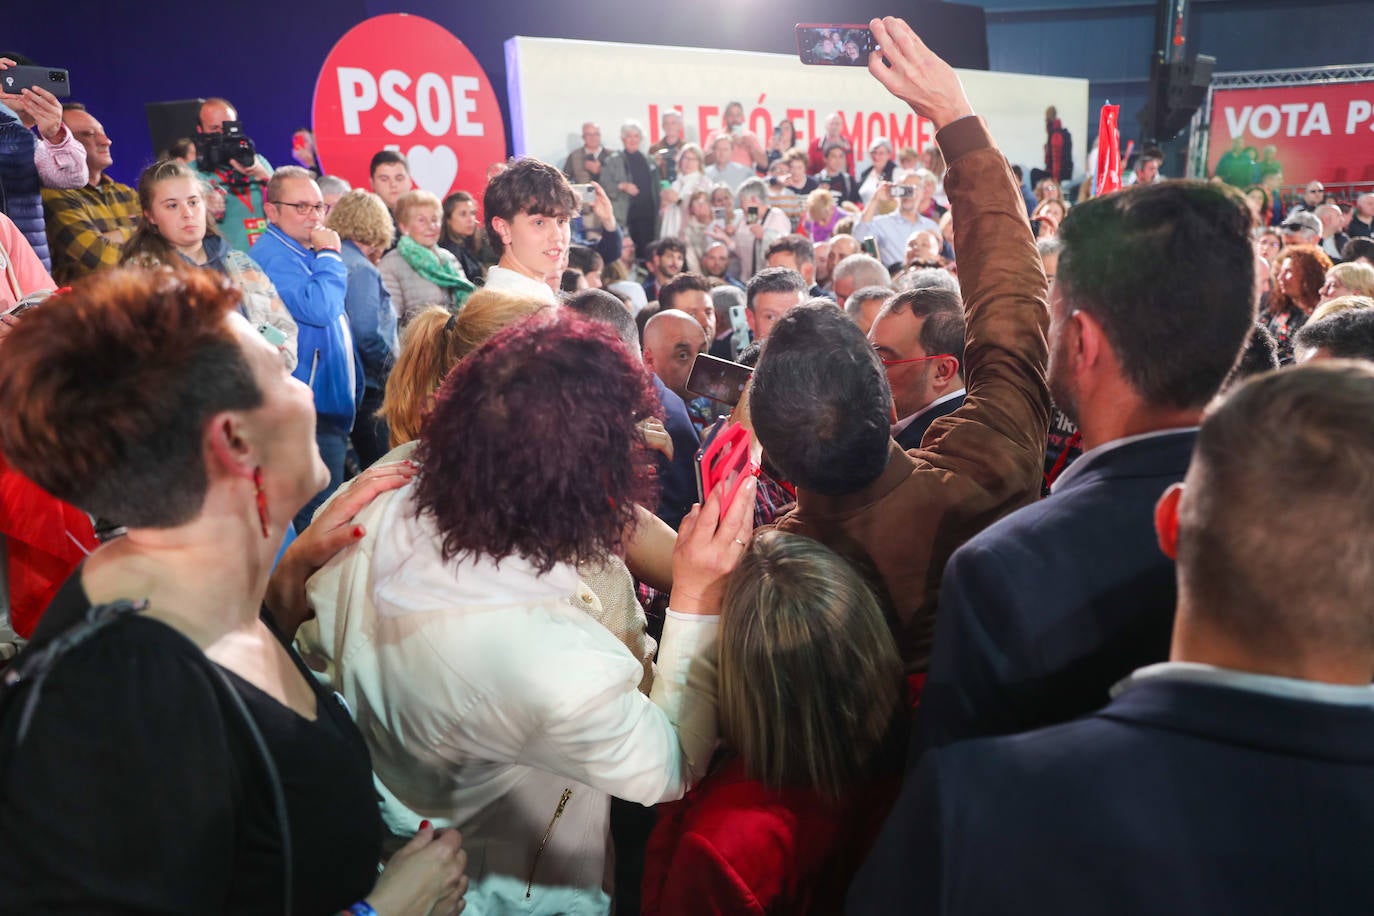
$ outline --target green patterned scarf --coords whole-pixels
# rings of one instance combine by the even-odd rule
[[[436,251],[422,246],[407,235],[402,235],[397,246],[398,251],[407,264],[422,277],[438,286],[452,291],[454,309],[460,308],[476,287],[464,277],[456,261],[442,259]]]

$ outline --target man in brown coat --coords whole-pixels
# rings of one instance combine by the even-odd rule
[[[937,141],[950,167],[945,181],[960,247],[960,280],[968,324],[963,364],[968,389],[963,407],[933,423],[924,447],[904,452],[889,436],[895,414],[883,367],[859,329],[830,303],[797,306],[776,324],[752,380],[751,411],[758,438],[769,458],[797,488],[797,506],[775,522],[779,529],[811,536],[866,567],[896,613],[892,627],[909,674],[927,670],[941,572],[951,553],[976,532],[1039,496],[1050,405],[1046,381],[1048,309],[1047,284],[1016,181],[982,120],[975,116],[952,69],[927,49],[905,23],[890,18],[873,24],[884,52],[874,54],[869,66],[877,79],[937,126]]]

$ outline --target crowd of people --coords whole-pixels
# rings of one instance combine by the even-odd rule
[[[1374,733],[1374,568],[1362,535],[1374,533],[1374,437],[1358,417],[1374,410],[1374,193],[1344,209],[1315,181],[1283,216],[1225,182],[1165,180],[1159,150],[1143,149],[1121,192],[1066,194],[1070,141],[1050,109],[1046,163],[1027,184],[971,107],[954,72],[902,20],[873,20],[872,77],[938,131],[922,153],[874,141],[865,171],[837,116],[807,145],[785,121],[768,144],[746,130],[738,103],[698,145],[671,111],[654,146],[628,121],[613,153],[590,121],[562,167],[526,157],[492,165],[482,194],[417,190],[401,153],[378,151],[366,190],[319,172],[307,130],[292,143],[296,166],[256,160],[203,169],[196,149],[238,115],[224,98],[204,102],[195,132],[126,187],[110,178],[111,141],[93,113],[36,89],[0,98],[29,141],[0,148],[6,214],[0,214],[0,513],[4,598],[21,651],[0,662],[0,912],[507,913],[736,914],[1357,912],[1373,890],[1365,859],[1374,824],[1365,737]],[[747,437],[752,470],[713,487],[698,461],[724,416]],[[714,357],[747,381],[725,402],[693,376]]]

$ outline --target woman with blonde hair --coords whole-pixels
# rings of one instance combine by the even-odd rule
[[[391,372],[384,400],[379,413],[389,426],[391,449],[418,440],[424,416],[436,392],[454,365],[500,329],[549,308],[544,302],[501,291],[484,289],[472,294],[459,316],[440,306],[428,307],[417,313],[402,334],[400,353]]]
[[[663,807],[647,851],[642,912],[647,916],[698,913],[832,914],[842,912],[846,888],[866,854],[900,786],[906,716],[904,683],[898,651],[876,597],[853,567],[827,547],[802,536],[771,531],[757,535],[728,582],[722,604],[719,650],[719,719],[727,755],[683,802]]]
[[[1374,267],[1357,261],[1333,265],[1326,273],[1325,282],[1320,291],[1321,304],[1339,297],[1357,296],[1362,297],[1374,297]]]
[[[395,205],[396,223],[402,234],[396,248],[381,259],[379,268],[397,313],[400,326],[404,327],[414,315],[429,305],[440,305],[457,312],[476,287],[465,275],[456,257],[449,251],[439,246],[442,229],[442,204],[434,193],[415,189],[400,196]]]
[[[1314,324],[1330,316],[1349,311],[1374,309],[1374,299],[1368,296],[1347,294],[1326,300],[1313,312],[1309,319],[1308,324]]]
[[[396,357],[397,339],[397,318],[390,296],[377,265],[392,241],[393,229],[390,214],[381,198],[374,193],[354,188],[341,196],[328,215],[327,226],[338,233],[342,241],[340,254],[348,273],[345,300],[345,308],[356,348],[363,362],[365,390],[350,437],[362,467],[370,466],[388,450],[386,424],[375,416],[382,404],[388,374]]]
[[[834,233],[836,226],[846,213],[836,205],[834,194],[828,188],[816,188],[807,197],[800,227],[801,234],[807,235],[815,243],[827,241]]]

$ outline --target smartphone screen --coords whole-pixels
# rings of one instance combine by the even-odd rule
[[[880,261],[882,260],[880,256],[876,238],[870,237],[865,239],[861,240],[860,244],[862,252]]]
[[[751,206],[746,209],[746,224],[751,225],[759,224],[760,219],[760,211],[758,206]]]
[[[797,24],[795,28],[797,52],[802,63],[809,65],[842,66],[867,66],[870,53],[876,49],[874,38],[866,25],[852,24]]]
[[[712,216],[713,220],[723,223],[726,221],[728,216],[726,208],[717,207],[712,209]]]
[[[686,386],[689,391],[732,407],[738,403],[752,374],[752,370],[740,364],[699,353],[694,362]]]

